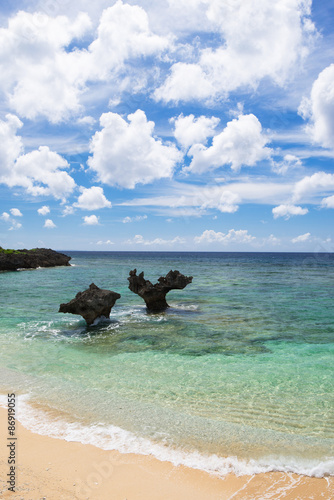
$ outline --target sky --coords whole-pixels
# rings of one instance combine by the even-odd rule
[[[4,248],[25,248],[44,247],[67,250],[154,251],[248,251],[334,252],[334,6],[331,0],[168,0],[97,0],[93,3],[86,0],[15,0],[0,3],[0,244]]]

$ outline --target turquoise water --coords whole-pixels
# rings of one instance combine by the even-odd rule
[[[74,266],[0,274],[0,367],[2,393],[9,391],[22,395],[21,418],[44,433],[55,433],[55,418],[68,438],[97,443],[101,447],[156,454],[165,459],[174,459],[200,468],[223,471],[228,459],[229,467],[240,472],[264,470],[290,470],[318,475],[334,472],[334,311],[334,254],[188,253],[67,252]],[[169,311],[162,314],[147,314],[142,299],[127,289],[127,275],[132,268],[145,272],[145,277],[153,282],[171,269],[193,276],[193,282],[182,291],[173,291],[168,294]],[[93,282],[100,287],[120,292],[122,297],[111,311],[110,319],[89,328],[79,316],[57,313],[60,302],[66,302]]]

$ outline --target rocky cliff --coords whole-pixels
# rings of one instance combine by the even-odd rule
[[[101,289],[92,283],[86,291],[78,292],[74,299],[67,303],[60,304],[59,312],[80,315],[85,319],[88,325],[90,325],[98,318],[102,316],[109,319],[111,309],[115,303],[121,296],[121,295],[113,291]]]
[[[60,253],[50,249],[41,248],[37,248],[29,250],[25,249],[19,250],[7,250],[0,247],[0,271],[14,271],[18,269],[33,269],[39,267],[69,266],[70,257],[62,253]]]
[[[145,280],[143,271],[137,276],[137,270],[130,271],[128,279],[129,283],[129,289],[144,299],[148,311],[153,312],[160,312],[166,310],[169,306],[166,300],[166,294],[173,289],[184,289],[190,282],[191,284],[193,278],[185,276],[175,269],[175,271],[171,270],[165,277],[160,277],[157,283],[153,285],[149,280]]]

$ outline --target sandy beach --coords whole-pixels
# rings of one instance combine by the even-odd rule
[[[176,467],[168,462],[161,462],[152,457],[132,454],[122,454],[115,451],[105,451],[93,446],[74,442],[69,442],[32,433],[17,422],[16,462],[15,492],[8,491],[5,477],[9,473],[7,439],[7,410],[1,407],[0,412],[1,433],[2,437],[0,457],[1,473],[1,498],[8,499],[38,500],[42,499],[53,500],[87,499],[92,500],[204,500],[237,500],[274,499],[297,500],[316,499],[331,500],[334,496],[334,477],[318,479],[293,474],[273,473],[237,477],[231,474],[223,478],[215,477],[204,472],[181,466]]]

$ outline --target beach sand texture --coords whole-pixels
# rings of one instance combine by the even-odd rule
[[[8,491],[6,480],[9,468],[7,461],[8,452],[6,446],[7,410],[1,407],[0,418],[2,442],[0,453],[1,481],[1,498],[15,500],[73,500],[198,500],[262,500],[266,499],[303,500],[332,500],[334,496],[334,477],[316,478],[276,472],[239,477],[230,474],[222,478],[215,477],[207,473],[182,466],[177,467],[168,462],[162,462],[149,456],[130,454],[122,454],[116,451],[105,451],[93,446],[74,442],[69,442],[32,433],[17,422],[17,472],[15,493]]]

